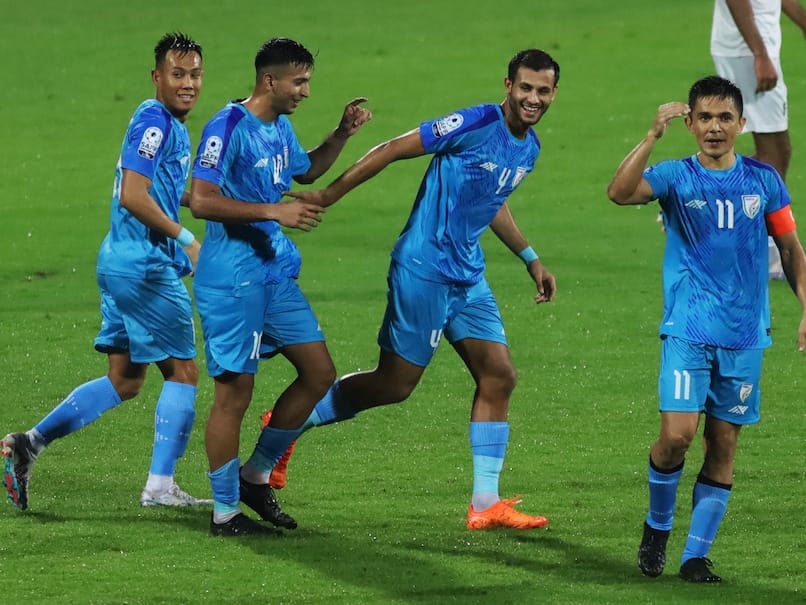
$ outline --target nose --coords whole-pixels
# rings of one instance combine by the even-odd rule
[[[305,98],[309,97],[310,95],[310,84],[306,82],[300,88],[300,94]]]

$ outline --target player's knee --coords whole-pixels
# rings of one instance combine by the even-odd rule
[[[144,383],[144,378],[130,378],[119,376],[114,376],[110,375],[109,378],[122,402],[132,399],[138,395]]]
[[[486,393],[491,397],[508,399],[514,390],[517,384],[517,375],[513,366],[509,365],[501,365],[493,370],[483,373],[480,377],[478,382],[480,391]]]

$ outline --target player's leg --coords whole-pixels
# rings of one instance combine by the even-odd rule
[[[706,404],[707,413],[704,433],[705,451],[704,463],[693,489],[693,506],[689,533],[681,559],[680,577],[691,582],[718,582],[722,579],[712,571],[708,556],[725,513],[732,488],[735,456],[740,429],[743,425],[757,423],[760,417],[760,401],[759,388],[763,350],[740,351],[719,349],[717,353],[718,366]]]
[[[651,447],[648,468],[649,507],[644,522],[642,539],[638,553],[638,566],[644,574],[651,577],[657,577],[663,572],[666,560],[666,544],[673,525],[678,485],[683,472],[685,456],[696,434],[701,412],[704,408],[710,379],[710,363],[708,349],[701,345],[673,337],[664,337],[662,341],[660,366],[658,383],[661,424],[658,438]]]
[[[205,355],[208,372],[214,379],[214,399],[205,428],[205,444],[209,465],[209,475],[214,503],[210,526],[211,535],[234,537],[267,533],[269,529],[249,519],[240,511],[239,472],[240,464],[239,451],[241,424],[252,397],[259,356],[265,303],[265,294],[261,286],[241,290],[238,296],[215,289],[204,288],[197,285],[195,289],[197,307],[201,318],[205,344]]]
[[[445,330],[446,337],[463,360],[475,382],[475,389],[469,423],[469,435],[473,464],[473,492],[467,515],[466,524],[469,529],[485,529],[499,527],[528,529],[547,526],[548,521],[545,517],[528,515],[514,509],[517,499],[501,499],[499,495],[499,480],[509,439],[508,411],[510,398],[516,384],[516,377],[497,303],[486,281],[461,289],[454,288],[449,299],[450,319]]]
[[[138,393],[145,379],[146,367],[140,364],[133,364],[128,353],[129,340],[122,316],[115,303],[112,291],[102,274],[98,278],[101,295],[102,326],[95,340],[96,349],[109,355],[109,369],[107,375],[85,383],[76,388],[46,416],[28,431],[8,434],[2,440],[2,451],[4,462],[4,485],[13,504],[22,510],[28,507],[28,485],[36,458],[54,440],[68,435],[99,418],[104,412],[133,397]]]

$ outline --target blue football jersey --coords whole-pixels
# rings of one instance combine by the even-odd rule
[[[393,258],[419,276],[433,281],[469,285],[481,281],[484,271],[484,257],[479,240],[507,198],[533,168],[540,151],[540,142],[531,128],[524,139],[517,139],[506,126],[501,106],[486,104],[459,110],[451,115],[422,123],[418,129],[426,152],[434,154],[422,181],[410,216],[392,251]]]
[[[291,189],[293,176],[307,173],[311,164],[307,153],[301,146],[287,117],[281,114],[272,122],[263,122],[239,103],[233,102],[224,107],[205,125],[193,167],[193,177],[215,183],[224,195],[236,200],[254,203],[277,203],[283,198],[283,192]],[[207,221],[206,232],[195,277],[196,285],[226,289],[253,284],[275,283],[282,278],[297,278],[301,265],[301,258],[295,245],[283,232],[278,221],[266,221],[244,224]]]
[[[97,269],[100,273],[146,277],[179,277],[189,274],[192,268],[188,257],[175,240],[146,226],[120,204],[120,196],[123,170],[132,170],[152,180],[148,192],[163,212],[173,220],[178,221],[180,202],[186,187],[190,164],[190,142],[187,128],[168,111],[163,104],[153,98],[143,102],[133,114],[123,141],[115,173],[110,216],[110,229],[102,243],[98,256]]]
[[[659,334],[671,335],[701,343],[732,349],[766,348],[771,344],[768,287],[768,233],[765,216],[790,205],[790,196],[777,172],[767,164],[739,155],[734,165],[726,170],[710,170],[703,167],[695,155],[684,159],[665,161],[647,169],[644,174],[662,208],[666,229],[666,245],[663,268],[664,312]]]

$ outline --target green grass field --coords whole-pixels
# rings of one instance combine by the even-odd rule
[[[292,118],[303,145],[314,147],[337,122],[346,101],[367,95],[375,119],[353,138],[323,185],[374,144],[461,106],[502,100],[506,64],[515,51],[532,45],[547,49],[563,66],[559,95],[538,129],[544,148],[537,168],[509,202],[517,220],[558,280],[559,296],[551,305],[532,305],[533,288],[522,266],[493,236],[485,239],[490,278],[504,315],[520,382],[511,409],[512,434],[501,488],[505,495],[524,494],[523,509],[550,516],[550,528],[534,533],[470,533],[463,526],[472,480],[467,428],[472,381],[451,348],[444,344],[409,402],[362,415],[358,420],[310,432],[299,444],[281,500],[301,526],[279,539],[230,541],[208,537],[209,511],[147,510],[137,504],[150,462],[153,410],[162,381],[155,369],[141,395],[49,449],[36,464],[27,512],[0,505],[0,595],[5,602],[28,604],[279,603],[591,603],[805,603],[806,597],[803,442],[806,426],[803,404],[804,362],[795,345],[800,308],[784,284],[771,284],[776,343],[766,357],[762,423],[743,432],[731,504],[711,556],[725,581],[718,587],[688,585],[675,578],[690,511],[690,488],[701,460],[700,447],[692,447],[678,502],[678,523],[670,541],[668,573],[655,581],[642,576],[634,563],[646,501],[646,458],[657,431],[656,389],[662,236],[654,222],[656,208],[618,208],[606,199],[606,186],[620,160],[648,129],[659,103],[684,99],[691,82],[713,71],[708,49],[712,3],[701,0],[654,1],[548,0],[540,3],[460,1],[255,3],[222,12],[222,2],[168,3],[35,0],[4,5],[0,25],[3,189],[0,226],[0,432],[28,429],[79,384],[106,372],[106,359],[91,348],[99,320],[94,270],[97,248],[106,230],[114,164],[131,111],[154,91],[149,78],[154,43],[163,32],[180,28],[201,41],[205,52],[205,89],[188,123],[195,148],[204,122],[227,101],[251,91],[254,51],[274,35],[294,36],[319,53],[310,97]],[[339,373],[372,367],[376,358],[375,335],[383,313],[388,252],[406,218],[426,161],[422,159],[394,165],[331,209],[318,231],[294,235],[306,261],[300,281],[319,316]],[[787,22],[783,58],[790,98],[794,155],[788,182],[801,221],[806,151],[806,41]],[[176,477],[193,494],[209,493],[202,433],[213,390],[202,359],[195,433]],[[278,359],[261,366],[254,402],[245,422],[242,454],[251,453],[261,413],[292,378],[288,364]],[[680,123],[659,144],[653,160],[689,154],[695,143]],[[186,215],[186,223],[201,235],[204,226]],[[751,140],[742,137],[739,151],[749,151]]]

